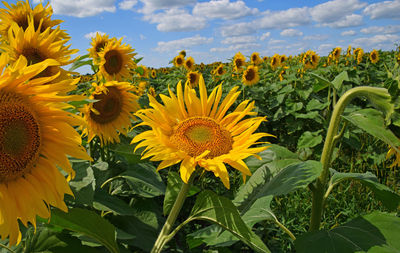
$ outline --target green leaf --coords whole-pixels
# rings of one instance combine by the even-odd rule
[[[309,74],[315,78],[319,81],[318,83],[314,84],[313,89],[314,92],[318,92],[330,86],[332,86],[332,83],[328,80],[314,73],[310,72]]]
[[[70,68],[69,67],[69,71],[73,71],[78,68],[83,66],[87,65],[91,66],[92,64],[92,60],[90,59],[91,60],[86,60],[84,61],[80,59],[79,59],[73,63],[72,64]]]
[[[84,209],[77,208],[73,208],[66,213],[62,211],[57,209],[53,209],[50,222],[51,225],[59,227],[83,234],[97,241],[106,247],[109,251],[114,253],[120,251],[116,242],[115,227],[110,223],[106,220],[94,212]]]
[[[373,213],[359,217],[343,225],[330,230],[322,230],[303,234],[296,239],[294,243],[297,253],[318,253],[322,252],[331,253],[375,252],[375,253],[384,252],[400,253],[400,218],[390,214],[375,212]]]
[[[233,203],[227,198],[220,196],[209,190],[205,190],[198,195],[195,204],[187,221],[198,220],[196,219],[209,221],[214,223],[229,231],[245,243],[258,252],[270,252],[269,250],[261,240],[244,222],[241,218],[237,209]]]
[[[319,110],[317,111],[324,109],[328,106],[328,103],[322,103],[318,100],[317,99],[313,99],[311,100],[310,100],[306,106],[307,111],[315,110]]]
[[[305,131],[300,137],[298,141],[297,147],[298,149],[303,148],[311,148],[316,146],[321,143],[322,143],[322,136],[318,134],[322,131],[313,132],[307,131]]]
[[[73,168],[76,173],[75,177],[70,183],[70,185],[75,197],[74,201],[78,203],[83,204],[92,205],[94,196],[94,192],[96,185],[96,179],[94,176],[94,172],[88,161],[73,163]]]
[[[395,210],[400,204],[400,195],[397,194],[385,185],[379,183],[377,177],[370,172],[364,173],[343,173],[335,172],[331,178],[331,182],[334,186],[344,180],[356,180],[369,188],[374,192],[376,197],[390,210]]]
[[[111,211],[115,214],[120,215],[133,215],[134,210],[124,201],[116,196],[108,194],[105,190],[99,189],[95,192],[94,198],[93,207],[101,211]]]
[[[344,118],[365,131],[375,137],[383,141],[392,147],[396,147],[400,146],[400,141],[390,130],[385,127],[384,119],[382,113],[374,109],[368,108],[370,109],[363,109],[353,112],[348,115],[342,115],[343,119]]]
[[[342,72],[336,76],[334,80],[331,82],[333,86],[336,90],[340,90],[342,86],[344,80],[345,81],[349,81],[348,75],[347,71],[344,71]]]

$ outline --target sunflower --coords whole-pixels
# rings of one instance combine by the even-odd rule
[[[151,74],[151,78],[155,79],[157,75],[157,73],[155,69],[152,69],[151,72],[150,76]]]
[[[309,50],[303,55],[303,59],[302,61],[305,67],[305,69],[315,69],[318,65],[320,57],[313,51]]]
[[[9,44],[2,44],[1,48],[10,55],[10,61],[14,62],[18,60],[20,56],[24,56],[27,60],[29,65],[39,63],[47,59],[52,59],[58,62],[58,66],[53,65],[46,68],[36,77],[55,77],[57,82],[68,78],[68,72],[60,68],[60,66],[64,66],[73,62],[75,60],[71,59],[71,55],[79,51],[77,50],[69,49],[69,44],[67,47],[65,44],[67,40],[56,40],[60,35],[61,32],[59,28],[53,30],[47,29],[43,32],[40,32],[40,23],[38,29],[35,29],[34,23],[30,19],[28,26],[25,31],[15,23],[12,24],[9,33]],[[61,90],[70,90],[68,86],[67,86]]]
[[[285,66],[285,68],[284,66],[279,75],[280,82],[281,81],[285,80],[284,79],[284,75],[286,74],[286,70],[290,67]]]
[[[157,95],[156,91],[155,91],[154,87],[150,87],[148,90],[148,94],[154,97],[158,96]]]
[[[200,74],[196,71],[191,71],[187,73],[187,81],[188,85],[192,88],[194,88],[198,86],[198,83],[200,78]]]
[[[42,3],[39,4],[32,10],[29,1],[17,1],[16,4],[9,4],[3,1],[3,3],[7,9],[0,9],[0,36],[6,39],[8,38],[8,31],[14,21],[20,27],[25,31],[29,25],[29,19],[33,19],[35,30],[39,29],[39,25],[41,22],[40,28],[40,32],[44,32],[47,28],[51,28],[63,22],[62,20],[50,20],[53,13],[52,7],[48,3],[43,7]],[[69,38],[67,34],[63,31],[61,31],[59,37],[65,39]]]
[[[379,53],[378,51],[374,49],[370,54],[370,56],[369,56],[372,63],[374,64],[378,62],[379,60]]]
[[[266,149],[267,147],[249,147],[258,143],[259,138],[272,135],[265,133],[254,133],[266,117],[245,117],[257,115],[254,111],[254,102],[242,101],[233,112],[226,114],[239,95],[238,87],[234,87],[219,105],[222,93],[222,85],[216,86],[208,98],[203,76],[200,76],[199,85],[200,98],[196,96],[196,91],[185,84],[184,92],[180,81],[177,86],[177,96],[169,88],[169,96],[160,95],[164,105],[157,102],[153,97],[149,97],[151,108],[140,110],[135,115],[144,121],[138,125],[148,125],[152,129],[142,132],[133,138],[132,143],[137,143],[135,150],[145,146],[142,159],[150,158],[151,161],[160,161],[157,171],[181,162],[180,173],[182,179],[186,184],[189,178],[194,171],[197,165],[208,171],[212,171],[216,177],[221,179],[226,188],[230,188],[228,171],[224,163],[228,164],[242,173],[244,179],[252,174],[242,159],[253,155]]]
[[[281,55],[280,58],[280,66],[284,66],[286,63],[287,58],[286,55]]]
[[[270,65],[272,69],[276,69],[280,64],[280,61],[281,57],[277,54],[276,54],[271,58]]]
[[[179,52],[179,55],[183,55],[181,56],[186,57],[186,52],[187,51],[183,50]]]
[[[184,56],[180,54],[179,55],[175,57],[173,63],[175,67],[180,67],[184,65],[185,61]]]
[[[245,58],[241,52],[237,52],[234,57],[233,61],[234,71],[240,73],[243,71],[243,68],[241,67],[245,66]]]
[[[221,75],[225,74],[226,71],[224,70],[224,66],[221,62],[221,65],[220,63],[214,71],[214,75],[221,76]]]
[[[341,48],[339,47],[337,47],[333,50],[332,55],[333,57],[336,61],[337,63],[339,60],[341,52]]]
[[[106,145],[109,143],[120,142],[119,133],[126,134],[128,129],[131,125],[131,119],[133,119],[133,113],[139,109],[138,100],[137,96],[130,92],[135,88],[127,82],[110,81],[99,85],[93,84],[94,90],[89,99],[99,100],[95,102],[87,105],[83,109],[84,118],[87,123],[87,127],[82,132],[83,136],[88,136],[89,143],[95,136],[99,137],[102,145]]]
[[[104,48],[107,44],[109,42],[113,40],[115,40],[115,38],[110,39],[108,34],[101,34],[97,32],[95,37],[93,37],[91,41],[91,45],[92,47],[88,49],[89,53],[89,58],[90,56],[93,60],[93,63],[97,65],[99,65],[100,61],[100,58],[99,54]]]
[[[259,78],[258,68],[257,66],[249,65],[242,75],[242,83],[245,85],[251,86],[259,82],[260,76]]]
[[[121,46],[122,38],[121,39],[109,41],[102,51],[98,53],[100,58],[99,67],[99,77],[103,76],[107,81],[115,80],[120,81],[124,78],[130,78],[130,70],[136,67],[136,63],[134,61],[134,57],[137,53],[133,53],[134,49],[132,49],[130,45],[122,44]]]
[[[194,67],[195,63],[195,62],[193,58],[192,57],[188,57],[185,61],[184,64],[184,68],[185,66],[186,70],[191,71],[193,71],[195,66]]]
[[[21,234],[19,228],[18,219],[27,227],[29,222],[36,227],[36,215],[46,219],[50,219],[50,205],[67,212],[67,207],[64,202],[64,194],[73,195],[67,182],[75,175],[66,155],[82,159],[91,159],[81,145],[81,139],[73,126],[82,124],[82,120],[74,115],[63,110],[67,106],[66,101],[82,99],[82,96],[59,96],[53,92],[54,87],[61,87],[63,83],[46,84],[43,78],[31,79],[48,67],[58,63],[53,60],[46,60],[40,63],[27,66],[28,62],[22,55],[16,62],[5,68],[8,61],[6,54],[1,54],[0,59],[0,218],[0,234],[3,241],[9,236],[9,245],[18,244],[21,240]],[[68,176],[67,181],[58,167],[64,170]]]
[[[347,49],[346,56],[346,58],[349,58],[351,56],[351,52],[352,48],[350,44]]]
[[[260,57],[258,52],[253,52],[251,55],[251,63],[254,65],[258,65],[262,63],[263,61]]]
[[[361,63],[363,59],[363,55],[364,53],[363,49],[360,48],[357,53],[357,63],[360,64]]]

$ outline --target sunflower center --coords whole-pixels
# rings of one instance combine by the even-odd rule
[[[116,74],[120,72],[122,68],[123,63],[122,65],[123,60],[121,54],[116,50],[111,50],[106,53],[104,57],[105,57],[106,62],[104,65],[106,72],[111,75]]]
[[[229,153],[232,148],[233,141],[229,131],[224,129],[216,122],[212,118],[198,117],[192,117],[178,124],[173,134],[170,138],[171,142],[175,144],[179,150],[186,152],[189,156],[195,157],[200,155],[206,150],[211,151],[204,158],[210,159],[214,157]]]
[[[112,87],[107,87],[108,91],[107,93],[103,93],[94,95],[94,99],[99,100],[99,101],[93,103],[93,107],[99,114],[92,111],[90,113],[91,118],[98,123],[105,124],[114,121],[120,114],[122,110],[122,99],[120,91],[116,87],[110,86]]]
[[[23,49],[21,54],[25,56],[27,60],[29,65],[35,64],[41,62],[47,58],[36,48],[32,48],[28,47],[30,48],[25,48]]]
[[[192,84],[196,83],[197,77],[198,76],[194,73],[192,73],[189,75],[190,83]]]
[[[187,68],[191,69],[192,65],[192,62],[191,61],[187,61],[186,64]]]
[[[178,65],[181,65],[183,62],[182,58],[178,57],[176,61]]]
[[[96,52],[98,52],[102,51],[105,46],[106,42],[101,42],[97,44],[95,48]]]
[[[372,60],[375,60],[376,58],[376,54],[374,52],[371,56]]]
[[[252,81],[255,77],[255,73],[254,69],[248,69],[245,74],[245,77],[247,81]]]
[[[218,68],[217,73],[220,75],[224,74],[223,73],[223,68]]]
[[[29,172],[32,166],[39,154],[41,139],[39,124],[27,106],[15,95],[7,93],[0,93],[0,97],[4,102],[0,102],[0,182],[5,182],[10,181],[24,175],[25,173]]]
[[[243,66],[243,61],[240,59],[236,59],[235,62],[236,67],[239,68],[242,66]]]

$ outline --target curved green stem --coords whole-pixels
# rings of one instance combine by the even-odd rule
[[[9,251],[10,252],[15,253],[15,251],[14,251],[10,248],[5,245],[0,243],[0,248],[3,248]]]
[[[341,119],[341,115],[350,101],[356,97],[364,96],[374,101],[374,97],[380,96],[385,97],[390,96],[385,88],[362,86],[348,90],[339,100],[333,110],[321,156],[321,161],[323,169],[320,175],[317,179],[314,185],[315,190],[312,192],[313,196],[312,205],[312,211],[309,231],[319,230],[324,206],[324,194],[328,181],[330,164],[334,147],[341,134],[337,135]]]

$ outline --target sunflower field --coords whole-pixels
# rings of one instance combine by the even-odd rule
[[[329,56],[321,56],[310,50],[294,56],[277,53],[271,56],[261,56],[256,52],[246,56],[239,52],[226,61],[209,64],[198,63],[183,50],[172,59],[169,66],[157,69],[144,66],[132,46],[108,34],[97,34],[88,46],[87,54],[73,58],[78,50],[70,49],[68,33],[60,27],[61,20],[52,19],[52,6],[40,4],[32,7],[28,0],[9,5],[5,1],[0,14],[0,252],[114,252],[293,252],[306,253],[333,252],[400,252],[400,47],[395,51],[373,50],[367,53],[361,48],[333,48]],[[83,66],[89,66],[92,72],[82,76],[76,70]]]

